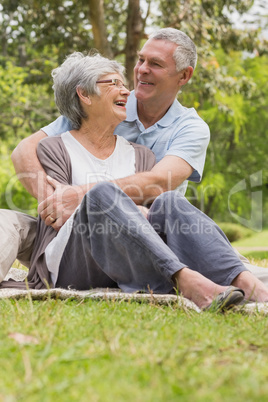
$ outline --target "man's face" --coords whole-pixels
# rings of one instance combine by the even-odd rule
[[[145,44],[139,53],[139,58],[134,69],[135,95],[139,102],[158,102],[163,104],[167,102],[171,104],[174,100],[180,87],[179,83],[180,73],[176,71],[175,62],[173,58],[173,54],[177,46],[175,43],[169,41],[149,39]]]

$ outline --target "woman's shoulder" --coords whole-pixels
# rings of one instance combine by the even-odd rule
[[[37,153],[39,157],[40,158],[46,155],[51,155],[51,157],[59,159],[65,158],[64,159],[68,158],[68,153],[63,141],[60,134],[59,136],[58,136],[54,137],[47,137],[42,139],[38,144],[37,149]]]
[[[61,135],[52,137],[51,136],[43,138],[38,144],[37,149],[37,151],[45,150],[53,153],[62,152],[66,153],[65,152],[66,149],[63,141]]]

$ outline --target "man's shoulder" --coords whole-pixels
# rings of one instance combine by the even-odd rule
[[[176,132],[180,132],[188,128],[201,129],[199,130],[205,131],[209,133],[209,128],[207,124],[197,112],[193,107],[189,108],[184,106],[177,100],[175,100],[170,108],[165,115],[157,124],[159,128],[166,128],[166,131]]]
[[[72,129],[72,125],[68,118],[64,116],[59,116],[57,119],[48,125],[41,128],[41,130],[47,134],[47,135],[52,137],[55,136]]]
[[[184,106],[177,100],[175,100],[173,104],[174,108],[174,113],[177,114],[177,118],[179,118],[187,120],[195,120],[203,124],[207,125],[207,124],[198,113],[194,107],[188,107]]]
[[[197,128],[200,130],[204,133],[206,132],[209,136],[210,132],[210,130],[208,125],[198,113],[194,108],[187,108],[187,112],[186,110],[185,113],[182,119],[182,124],[190,127]]]

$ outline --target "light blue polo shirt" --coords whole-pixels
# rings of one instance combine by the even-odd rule
[[[165,115],[156,123],[152,126],[146,129],[140,121],[137,114],[137,101],[132,90],[127,102],[127,118],[116,127],[115,134],[122,136],[129,141],[144,145],[151,149],[154,153],[158,163],[165,155],[170,155],[177,156],[183,159],[193,167],[194,171],[188,179],[195,182],[201,181],[203,171],[205,162],[206,152],[210,137],[209,127],[200,117],[194,108],[189,108],[183,107],[176,99],[173,103]],[[72,129],[71,123],[66,117],[60,116],[59,118],[47,126],[41,129],[49,136],[54,136]],[[180,187],[180,191],[184,194],[187,187],[187,180]]]

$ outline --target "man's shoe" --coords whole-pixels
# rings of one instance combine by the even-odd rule
[[[219,311],[221,312],[230,309],[236,305],[240,304],[244,299],[245,295],[245,292],[241,289],[233,286],[229,286],[225,291],[217,295],[217,297],[213,300],[211,304],[203,309],[205,311]]]

